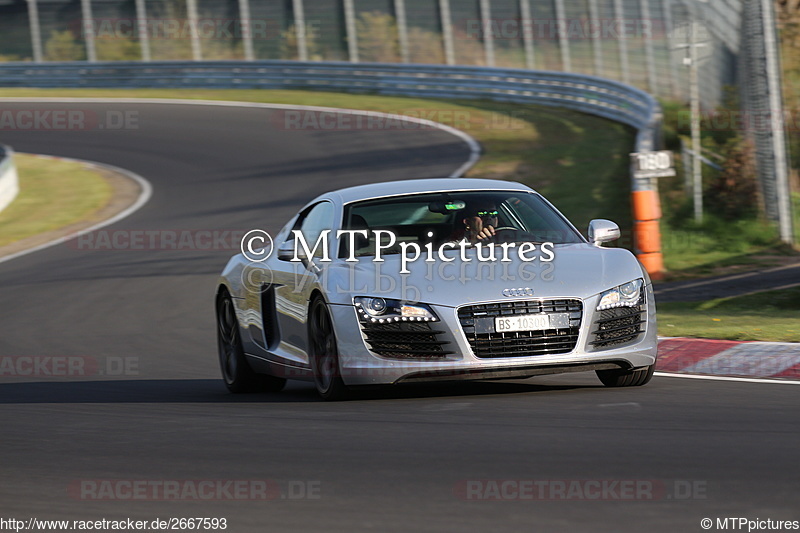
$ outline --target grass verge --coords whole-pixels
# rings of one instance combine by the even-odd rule
[[[104,177],[97,171],[88,167],[82,163],[45,158],[22,154],[14,154],[19,177],[20,192],[13,202],[0,213],[0,246],[4,246],[29,237],[68,226],[87,218],[107,204],[111,197],[112,189]]]
[[[726,221],[707,215],[703,224],[699,225],[687,221],[679,225],[673,225],[663,221],[661,225],[662,237],[662,248],[668,273],[667,280],[673,281],[729,274],[771,267],[797,261],[798,252],[790,246],[782,243],[778,240],[774,225],[755,219]]]
[[[658,335],[738,340],[793,342],[800,342],[800,287],[775,291],[768,291],[742,296],[710,300],[701,302],[674,302],[658,304]]]

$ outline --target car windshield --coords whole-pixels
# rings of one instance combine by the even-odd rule
[[[422,245],[430,243],[436,246],[449,242],[469,241],[470,233],[474,228],[491,226],[496,235],[488,242],[579,243],[584,241],[578,232],[538,194],[521,191],[477,191],[469,192],[430,193],[383,198],[350,203],[345,206],[343,230],[369,230],[367,238],[355,240],[355,256],[374,255],[376,247],[375,230],[384,230],[394,233],[397,245],[382,253],[400,253],[399,242],[414,242]],[[344,258],[349,252],[343,237],[339,255]],[[380,234],[382,247],[390,240],[388,234]]]

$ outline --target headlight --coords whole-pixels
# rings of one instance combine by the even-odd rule
[[[367,297],[355,297],[354,302],[359,318],[363,322],[380,323],[406,321],[438,321],[438,318],[433,311],[428,305],[419,303],[409,303],[398,300],[390,299]]]
[[[642,293],[643,279],[637,279],[601,293],[600,299],[596,309],[598,311],[611,308],[622,307],[633,307],[640,304]]]

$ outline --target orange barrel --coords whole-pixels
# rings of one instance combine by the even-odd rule
[[[664,276],[664,268],[662,255],[659,251],[658,253],[648,253],[638,254],[637,257],[653,280],[661,280]]]
[[[634,240],[637,250],[641,253],[661,253],[661,241],[659,229],[659,220],[648,220],[646,221],[634,221]]]
[[[655,190],[642,190],[632,192],[633,210],[634,220],[638,221],[657,220],[662,216],[659,199]]]
[[[661,241],[659,225],[659,220],[662,215],[657,190],[639,190],[632,192],[632,198],[634,225],[634,241],[638,259],[640,260],[652,279],[662,279],[664,274],[663,258],[661,252]]]

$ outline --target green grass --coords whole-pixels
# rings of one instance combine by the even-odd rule
[[[627,155],[633,147],[634,137],[633,131],[619,124],[593,116],[555,108],[528,106],[479,100],[440,100],[291,90],[115,89],[5,89],[0,89],[0,97],[93,97],[202,99],[312,105],[370,110],[420,116],[461,129],[476,138],[486,151],[481,160],[467,176],[507,179],[526,183],[544,194],[583,231],[591,218],[608,218],[614,220],[624,229],[630,228],[630,182]]]
[[[81,163],[43,158],[21,154],[14,155],[19,177],[20,192],[13,202],[0,213],[0,246],[4,246],[31,236],[61,228],[85,219],[107,204],[111,196],[111,188],[105,179],[96,171]]]
[[[709,338],[718,339],[800,342],[800,286],[778,291],[768,291],[744,296],[724,298],[700,302],[657,303],[659,324],[658,335],[669,336]]]
[[[773,225],[754,219],[727,221],[706,215],[703,225],[686,222],[677,227],[665,221],[661,223],[662,239],[662,249],[670,279],[675,280],[715,275],[746,269],[764,268],[778,264],[788,256],[798,254],[792,248],[779,242]]]

